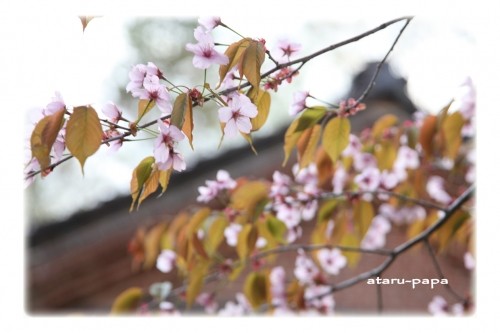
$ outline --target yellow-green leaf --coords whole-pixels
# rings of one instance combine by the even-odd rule
[[[392,169],[392,168],[397,156],[397,148],[393,143],[389,141],[384,140],[375,146],[375,155],[377,162],[377,164],[380,170],[388,170]]]
[[[321,134],[321,125],[314,125],[314,127],[309,128],[304,131],[299,139],[297,144],[297,148],[299,160],[299,165],[301,169],[308,166],[311,162],[312,163],[315,157],[316,151]]]
[[[460,209],[455,212],[445,223],[437,232],[438,244],[438,250],[443,251],[447,246],[453,238],[457,232],[470,218],[470,214],[466,211]]]
[[[271,102],[271,98],[270,94],[266,91],[261,89],[256,89],[252,87],[248,92],[247,95],[250,99],[252,103],[256,105],[258,112],[257,116],[251,119],[252,131],[256,131],[260,129],[265,123],[268,117],[270,109]]]
[[[99,148],[101,144],[103,133],[97,113],[91,106],[80,106],[75,108],[67,123],[66,130],[66,144],[68,149],[79,161],[83,172],[84,164],[87,158],[95,153]]]
[[[163,234],[166,229],[167,225],[164,223],[159,223],[150,229],[145,236],[144,241],[144,260],[143,267],[146,269],[150,269],[154,267],[160,250],[161,239]]]
[[[348,118],[342,117],[337,117],[330,120],[325,127],[323,132],[322,141],[322,145],[325,150],[334,163],[343,151],[349,144],[350,127],[350,123]]]
[[[398,118],[392,114],[388,114],[381,117],[377,120],[373,126],[372,133],[373,137],[377,138],[378,137],[382,135],[384,130],[394,125],[398,122]]]
[[[339,199],[330,199],[328,200],[323,202],[320,207],[317,218],[318,223],[323,223],[328,222],[331,218],[332,220],[332,215],[339,202]]]
[[[45,117],[37,123],[32,133],[30,141],[31,145],[32,156],[37,159],[41,170],[45,170],[50,164],[50,153],[53,145],[62,126],[63,126],[65,109],[61,109],[53,114]]]
[[[251,40],[249,44],[244,53],[241,64],[241,69],[240,73],[243,72],[243,74],[254,88],[258,89],[261,79],[260,70],[265,58],[265,50],[264,45],[260,42],[255,40]]]
[[[284,146],[283,146],[285,157],[282,166],[285,166],[294,148],[296,148],[297,141],[298,141],[302,133],[301,131],[296,132],[296,129],[299,123],[299,119],[297,117],[290,125],[287,130],[285,134],[284,141]]]
[[[374,211],[372,203],[367,201],[362,200],[353,203],[354,217],[354,223],[356,232],[359,239],[363,239],[372,222],[374,215]]]
[[[231,207],[235,209],[243,212],[246,216],[248,221],[252,221],[256,219],[260,213],[258,209],[262,210],[262,204],[268,202],[268,188],[263,182],[257,181],[250,181],[237,187],[232,194],[230,203]]]
[[[186,93],[183,93],[178,95],[174,102],[173,108],[171,116],[171,124],[175,126],[180,129],[183,127],[185,120],[187,114],[192,112],[192,101],[190,95]]]
[[[340,243],[341,246],[357,248],[359,248],[360,244],[360,240],[356,235],[352,234],[349,233],[344,235]],[[348,262],[348,266],[351,267],[355,267],[361,258],[361,252],[351,251],[344,251],[343,254],[346,258]]]
[[[143,296],[143,292],[141,288],[136,287],[132,287],[127,289],[118,295],[118,296],[114,301],[112,305],[111,312],[113,314],[120,314],[129,313],[135,310],[139,304],[140,301]]]
[[[130,209],[131,212],[134,208],[135,203],[139,197],[142,191],[143,187],[145,183],[152,173],[153,167],[155,160],[153,156],[150,156],[143,159],[134,170],[132,174],[132,177],[130,185],[130,191],[132,198],[132,203]]]
[[[206,249],[209,255],[213,255],[217,250],[218,247],[224,238],[224,230],[228,225],[228,221],[224,216],[220,216],[213,222],[208,230],[206,238]]]
[[[251,306],[255,309],[259,307],[260,305],[265,304],[268,298],[269,288],[269,284],[266,275],[262,273],[254,272],[250,272],[246,278],[243,289],[244,294]]]
[[[274,239],[279,243],[285,243],[287,230],[287,227],[284,222],[283,222],[277,218],[273,215],[269,215],[266,220],[266,225],[268,230]]]
[[[161,173],[158,169],[154,168],[151,173],[150,175],[145,182],[140,196],[138,202],[137,209],[139,209],[140,204],[149,196],[155,192],[158,188],[159,184],[160,174]]]
[[[167,170],[163,170],[159,171],[160,175],[159,176],[159,182],[162,188],[161,194],[163,194],[166,190],[168,186],[170,178],[172,173],[173,167],[171,167],[171,168]]]
[[[326,112],[326,108],[321,106],[316,106],[318,107],[309,108],[307,109],[300,115],[298,124],[296,128],[295,127],[295,132],[300,132],[305,130],[315,125],[316,124],[325,116]]]
[[[188,307],[191,307],[202,288],[204,282],[204,278],[208,271],[209,265],[208,261],[200,261],[195,265],[193,270],[190,272],[186,292],[186,302]]]
[[[189,239],[194,233],[195,235],[197,231],[205,220],[210,214],[211,213],[211,209],[207,207],[202,207],[204,208],[199,209],[191,218],[187,226],[186,233],[186,235]]]
[[[461,132],[464,124],[464,120],[460,112],[455,112],[449,115],[444,119],[442,130],[443,130],[446,146],[446,156],[451,159],[455,159],[457,155],[460,148],[462,141],[462,137]]]
[[[247,256],[251,254],[255,247],[256,242],[258,237],[258,232],[256,227],[252,224],[245,224],[242,229],[238,235],[236,249],[240,259],[245,260]]]

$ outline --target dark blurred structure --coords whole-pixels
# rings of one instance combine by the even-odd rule
[[[27,252],[27,311],[32,314],[74,312],[107,314],[115,297],[126,288],[136,286],[148,289],[150,284],[176,277],[164,274],[155,269],[144,272],[132,272],[131,259],[127,252],[127,245],[139,226],[147,227],[173,216],[180,210],[196,203],[197,189],[205,180],[214,178],[218,169],[227,169],[233,177],[248,176],[270,178],[274,170],[280,170],[283,158],[283,131],[255,142],[259,155],[255,156],[248,147],[236,149],[216,159],[202,162],[191,171],[173,175],[166,194],[159,199],[151,198],[145,201],[138,212],[129,213],[130,196],[118,198],[93,211],[78,214],[67,220],[53,225],[41,227],[30,234]],[[357,114],[352,123],[353,130],[357,132],[370,125],[383,114],[391,112],[403,120],[409,119],[416,108],[406,93],[406,80],[395,76],[388,65],[384,64],[374,87],[366,99],[367,109]],[[439,294],[447,298],[448,294],[442,285],[433,289],[422,287],[415,291],[405,285],[383,287],[384,310],[389,313],[425,313],[433,296]],[[377,291],[375,287],[362,283],[335,294],[337,311],[349,314],[375,313],[377,308]],[[407,278],[438,278],[429,254],[424,251],[408,251],[385,272],[383,277]],[[470,274],[463,266],[463,258],[458,250],[456,258],[443,255],[438,256],[443,273],[455,289],[462,293],[470,290],[471,282]],[[348,97],[358,98],[365,89],[373,74],[376,64],[371,63],[355,77]],[[380,263],[380,258],[366,255],[355,269],[344,269],[338,279],[344,279],[371,269]],[[394,227],[387,239],[387,247],[399,245],[406,240],[405,230]],[[289,272],[294,263],[295,253],[289,253],[279,259],[279,263],[287,268]],[[232,297],[239,285],[227,285],[225,297]],[[304,224],[304,234],[309,233],[308,226],[313,224]]]
[[[373,87],[365,98],[363,102],[367,105],[367,109],[351,117],[352,128],[354,132],[359,132],[372,124],[378,119],[385,114],[392,114],[396,116],[401,120],[411,119],[411,115],[416,111],[416,107],[413,103],[408,95],[406,87],[407,85],[407,80],[395,74],[388,63],[384,62],[381,66]],[[362,95],[370,83],[376,71],[378,64],[377,62],[370,62],[355,76],[352,82],[350,91],[345,98],[351,97],[357,99]]]

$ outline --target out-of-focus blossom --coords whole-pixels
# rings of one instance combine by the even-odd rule
[[[365,170],[369,168],[375,168],[377,167],[377,163],[376,159],[372,154],[366,153],[357,153],[359,154],[354,154],[354,166],[355,170],[359,172]]]
[[[195,29],[194,33],[195,39],[199,42],[195,44],[189,43],[186,46],[186,50],[194,54],[193,62],[193,66],[200,69],[205,69],[209,68],[212,64],[224,65],[228,65],[229,59],[226,55],[222,54],[215,50],[215,45],[213,39],[209,31],[206,31],[200,26]]]
[[[399,183],[399,179],[398,175],[394,172],[386,170],[383,170],[380,176],[380,178],[381,184],[384,188],[389,190],[394,188]]]
[[[348,175],[345,169],[342,164],[337,164],[332,180],[333,192],[335,194],[339,194],[343,192],[345,184],[346,184],[348,177]]]
[[[168,250],[162,250],[158,257],[157,258],[156,265],[157,269],[164,273],[167,273],[171,271],[175,266],[176,253],[174,251],[170,250],[166,249]]]
[[[271,197],[282,196],[286,196],[290,191],[291,179],[289,176],[278,171],[274,171],[273,176],[273,182],[270,189],[270,195]]]
[[[473,82],[471,78],[467,77],[464,82],[460,87],[455,98],[458,104],[458,108],[465,120],[471,119],[475,115],[476,107],[476,90]]]
[[[299,250],[296,259],[295,263],[294,274],[298,281],[302,284],[308,285],[313,284],[315,279],[320,272],[318,268],[312,260],[305,255],[304,251]]]
[[[434,296],[432,300],[428,305],[428,310],[432,315],[437,316],[447,316],[448,306],[446,301],[443,297],[439,296]]]
[[[290,61],[292,56],[297,53],[301,50],[301,44],[293,42],[287,39],[282,39],[277,42],[277,43],[276,47],[273,53],[273,56],[274,54],[276,60],[280,63],[284,63]]]
[[[221,25],[222,22],[220,17],[216,16],[208,16],[206,17],[201,17],[198,19],[198,23],[207,31],[211,31],[212,30],[216,27],[220,25]]]
[[[391,230],[391,226],[389,221],[385,217],[381,215],[376,215],[373,219],[370,226],[367,231],[361,243],[361,247],[365,249],[375,249],[383,247],[385,244],[386,238],[386,234]]]
[[[250,119],[258,115],[257,107],[252,103],[248,97],[242,94],[238,94],[228,101],[228,106],[219,109],[219,120],[225,124],[224,131],[225,135],[232,136],[236,135],[238,131],[245,133],[250,133],[252,126]]]
[[[242,229],[242,225],[235,223],[231,223],[225,228],[224,233],[225,238],[228,245],[233,247],[237,245],[238,237],[238,236]]]
[[[318,311],[322,314],[331,314],[334,312],[335,302],[329,286],[323,285],[311,285],[307,286],[304,292],[305,303],[307,308],[312,308]]]
[[[219,170],[216,176],[216,180],[208,180],[205,182],[206,186],[202,186],[198,187],[199,195],[197,198],[197,202],[203,202],[207,203],[213,199],[223,190],[227,190],[235,188],[237,184],[235,180],[231,178],[230,174],[224,170]]]
[[[444,186],[444,180],[442,177],[436,176],[431,176],[428,181],[426,187],[427,192],[430,196],[433,199],[440,203],[444,204],[448,204],[452,201],[452,197],[445,191]]]
[[[150,295],[160,300],[162,300],[166,298],[169,294],[172,289],[172,285],[171,283],[167,281],[168,282],[163,282],[155,283],[150,286],[149,291]]]
[[[196,303],[202,306],[207,314],[214,314],[217,312],[218,304],[215,299],[215,294],[213,293],[203,292],[196,297]]]
[[[355,99],[354,98],[350,98],[346,101],[341,101],[339,104],[338,116],[340,117],[344,117],[351,116],[365,109],[366,105],[363,103],[357,103]]]
[[[472,270],[474,269],[476,264],[473,256],[470,252],[466,252],[464,255],[464,265],[468,270]]]
[[[176,316],[180,315],[180,312],[176,309],[174,304],[170,302],[164,301],[159,304],[159,308],[164,314],[168,314]]]
[[[377,190],[380,184],[380,171],[376,168],[371,167],[363,170],[359,175],[355,176],[354,181],[358,186],[361,191],[373,191]]]
[[[301,210],[299,204],[279,203],[275,205],[275,209],[277,213],[276,216],[279,220],[283,221],[288,228],[289,229],[294,227],[300,224],[301,218]]]
[[[343,256],[340,250],[335,248],[336,249],[322,249],[318,251],[317,256],[319,262],[324,271],[332,275],[337,275],[341,269],[345,267],[347,263],[347,259]]]
[[[237,293],[236,296],[236,303],[232,301],[227,302],[224,307],[225,308],[220,309],[218,313],[219,316],[242,316],[249,313],[251,310],[250,304],[242,293]]]
[[[278,307],[282,307],[287,305],[286,297],[286,288],[285,271],[283,267],[277,266],[272,269],[269,275],[270,285],[271,298],[273,306]]]
[[[297,91],[292,96],[293,100],[289,110],[289,113],[292,117],[296,115],[308,107],[306,105],[306,100],[309,96],[309,92],[307,91]]]
[[[412,149],[407,146],[401,146],[398,151],[398,153],[394,164],[394,168],[397,169],[416,169],[418,168],[420,164],[419,159],[418,152]]]
[[[350,133],[349,137],[349,141],[348,145],[342,152],[342,156],[348,157],[349,156],[354,156],[360,153],[362,148],[362,146],[361,142],[357,136]]]
[[[289,243],[289,244],[294,242],[302,236],[302,229],[300,226],[296,226],[292,228],[290,228],[288,229],[286,235],[286,242]]]

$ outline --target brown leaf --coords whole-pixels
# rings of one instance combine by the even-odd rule
[[[433,157],[433,144],[434,138],[436,131],[437,117],[433,115],[428,115],[424,120],[422,125],[420,129],[419,141],[427,157]]]
[[[32,156],[37,159],[42,171],[46,169],[50,164],[51,161],[50,156],[50,152],[60,130],[64,123],[64,117],[65,109],[61,109],[53,114],[45,117],[37,123],[32,133],[30,141],[31,145]]]
[[[101,144],[103,133],[97,113],[91,106],[78,106],[80,107],[75,107],[67,123],[66,130],[66,144],[68,149],[80,162],[83,174],[83,169],[86,159],[95,153],[99,148]]]
[[[240,73],[243,72],[243,74],[251,84],[253,88],[258,89],[260,84],[261,79],[260,70],[263,63],[265,59],[265,52],[264,45],[260,42],[255,40],[251,40],[243,55],[241,63],[241,68]]]
[[[318,144],[321,134],[321,125],[316,125],[313,127],[309,128],[303,132],[297,143],[297,148],[299,160],[299,165],[301,169],[306,167],[313,162]]]

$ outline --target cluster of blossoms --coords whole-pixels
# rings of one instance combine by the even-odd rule
[[[184,139],[185,135],[175,126],[159,120],[158,123],[160,134],[155,141],[154,146],[154,155],[157,166],[159,170],[168,170],[172,168],[177,171],[183,171],[186,167],[186,165],[181,154],[175,149],[175,145],[180,141]]]
[[[258,113],[257,107],[251,101],[248,97],[240,93],[233,93],[233,94],[225,98],[227,105],[219,109],[218,113],[220,122],[225,123],[224,130],[224,134],[230,137],[234,136],[239,132],[248,134],[251,130],[252,126],[250,118],[256,117]]]
[[[206,186],[202,186],[198,187],[199,195],[196,201],[201,202],[208,203],[219,195],[221,191],[234,189],[237,185],[236,181],[232,179],[229,173],[225,170],[219,170],[216,176],[216,180],[208,180],[205,182]]]
[[[160,80],[165,78],[162,73],[154,63],[148,61],[148,64],[139,64],[133,67],[129,74],[130,81],[126,87],[127,92],[131,93],[133,97],[143,100],[154,101],[162,113],[162,116],[170,115],[172,112],[172,103],[166,86],[160,83]]]
[[[447,302],[443,297],[438,295],[433,297],[432,301],[428,305],[428,310],[432,315],[437,316],[464,316],[464,304],[460,303],[456,303],[451,306],[449,306]]]
[[[301,45],[298,43],[292,42],[286,39],[282,39],[277,42],[277,44],[274,51],[273,49],[273,55],[278,63],[283,64],[291,61],[292,56],[293,56],[301,50]],[[294,76],[298,75],[298,71],[289,66],[288,66],[281,69],[275,74],[267,79],[263,87],[267,90],[272,90],[276,92],[281,84],[285,81],[288,83],[291,83]]]

